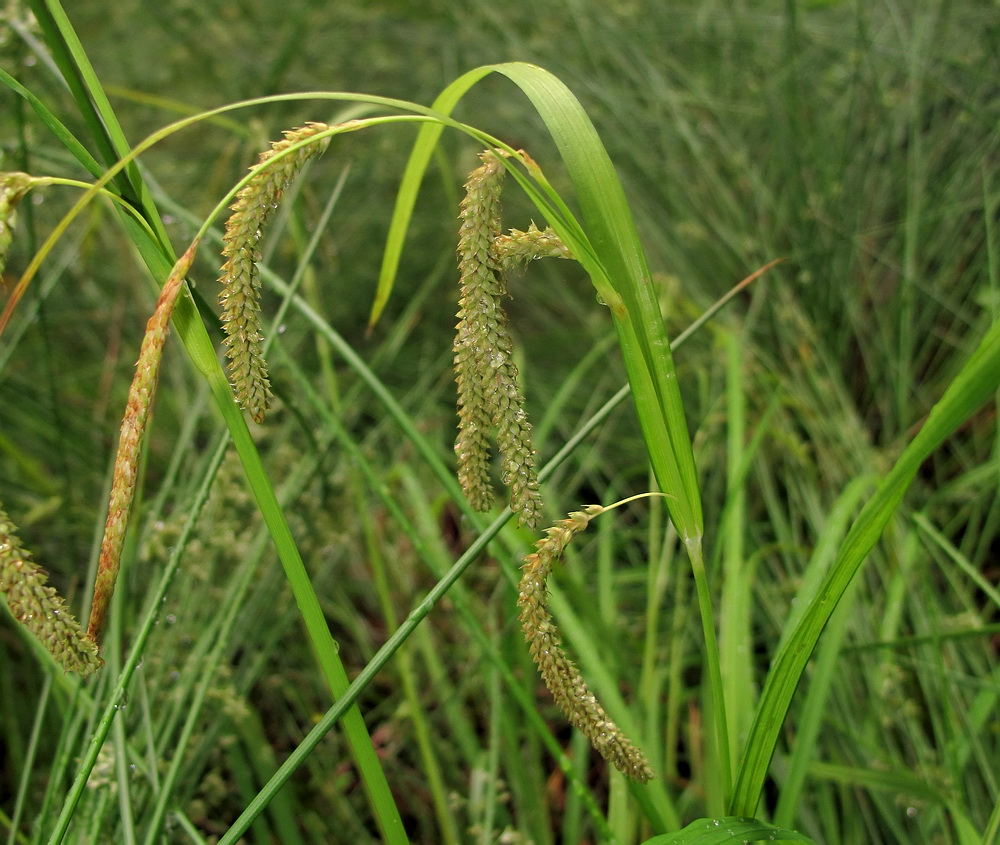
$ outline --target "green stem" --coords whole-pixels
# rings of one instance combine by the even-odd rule
[[[722,815],[728,805],[732,791],[732,776],[731,753],[722,680],[719,649],[716,635],[710,588],[707,577],[700,538],[684,543],[692,567],[705,643],[705,654],[709,677],[709,696],[708,703],[709,717],[715,724],[715,755],[720,769],[721,789],[707,795],[709,815]]]

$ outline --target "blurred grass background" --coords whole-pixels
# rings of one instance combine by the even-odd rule
[[[530,60],[561,76],[586,106],[626,184],[674,335],[738,280],[775,256],[787,259],[677,354],[706,499],[707,545],[718,584],[734,559],[752,603],[747,669],[759,684],[809,562],[865,496],[865,478],[885,470],[999,309],[1000,10],[990,2],[696,2],[408,3],[125,2],[72,4],[70,15],[133,143],[182,113],[252,96],[299,90],[363,91],[427,103],[460,72],[489,61]],[[826,843],[971,842],[996,818],[999,754],[997,408],[987,408],[929,462],[838,620],[839,649],[822,668],[830,696],[816,712],[799,691],[764,811]],[[143,665],[125,720],[141,818],[174,751],[184,759],[169,841],[211,841],[329,704],[235,462],[226,464]],[[0,498],[60,590],[82,600],[99,532],[118,421],[154,288],[105,209],[96,206],[70,232],[21,307],[22,319],[0,343]],[[286,480],[290,515],[347,665],[360,668],[389,633],[387,607],[401,618],[472,536],[445,493],[389,424],[379,404],[297,313],[286,315],[273,367],[281,409],[258,434],[274,482]],[[445,602],[362,703],[413,841],[597,842],[594,822],[525,724],[467,619]],[[359,352],[448,459],[455,419],[450,344],[457,298],[453,248],[460,186],[478,151],[446,135],[441,170],[425,184],[396,292],[373,335],[364,333],[381,251],[412,130],[396,128],[337,139],[277,224],[266,261],[287,279],[339,177],[346,181],[302,290]],[[682,817],[698,817],[710,786],[700,765],[700,637],[687,574],[658,506],[644,504],[596,527],[556,579],[589,636],[584,673],[603,667],[633,705]],[[543,461],[625,381],[606,314],[575,264],[539,262],[512,284],[511,316]],[[219,424],[195,373],[169,342],[140,511],[117,624],[127,631],[179,526]],[[142,156],[176,246],[282,128],[335,116],[328,103],[247,110],[176,137]],[[0,807],[9,818],[20,794],[25,820],[39,816],[71,767],[71,705],[54,694],[45,731],[30,740],[46,676],[9,621],[0,626]],[[366,807],[335,731],[254,830],[253,842],[367,841],[372,835]],[[599,805],[608,799],[602,768],[549,708],[517,630],[509,573],[533,538],[513,530],[464,581],[472,616],[586,772]],[[632,409],[624,406],[548,484],[550,516],[649,488],[645,454]],[[566,184],[520,93],[492,79],[464,103],[458,116],[530,151],[560,188]],[[0,92],[2,169],[81,176],[12,93]],[[54,108],[68,97],[31,44],[31,21],[10,3],[0,62]],[[53,188],[23,206],[5,289],[71,200]],[[115,802],[94,798],[91,819],[114,841],[122,841]],[[193,276],[214,301],[216,268],[204,260]],[[523,229],[526,206],[511,193],[504,222]],[[806,772],[796,774],[789,751],[800,739],[809,749]],[[445,830],[432,802],[444,794],[455,829]],[[240,606],[228,630],[217,630],[219,606]],[[384,481],[380,491],[365,482],[364,465]],[[212,669],[204,696],[195,694],[206,664]],[[751,701],[732,714],[743,730]]]

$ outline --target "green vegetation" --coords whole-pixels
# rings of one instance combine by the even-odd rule
[[[264,3],[73,4],[9,4],[0,40],[0,172],[16,173],[0,186],[0,581],[6,601],[0,624],[0,830],[9,842],[532,842],[703,843],[774,837],[830,843],[975,843],[1000,841],[998,609],[1000,290],[997,11],[985,4],[930,2],[904,12],[892,3],[565,2],[551,7],[431,3],[307,4],[296,10]],[[64,672],[39,642],[73,620],[39,625],[34,605],[51,597],[27,550],[79,620],[122,560],[100,647],[104,666],[85,681]],[[488,187],[479,213],[461,191],[485,147],[503,152],[505,188]],[[538,519],[552,528],[524,578],[548,578],[548,593],[518,587]],[[470,506],[456,475],[456,361],[463,395],[461,483],[475,488]],[[488,498],[499,481],[512,488],[523,525]],[[497,395],[476,394],[492,352],[501,351]],[[222,369],[228,352],[254,419],[250,424]],[[455,342],[460,208],[463,228],[461,344]],[[486,347],[475,346],[482,295],[493,315]],[[493,442],[469,425],[499,427],[499,457],[474,453]],[[222,263],[242,287],[218,306]],[[584,681],[548,656],[560,639]],[[229,205],[261,212],[225,229]],[[593,751],[587,737],[636,776],[632,781]],[[565,692],[580,688],[597,697],[574,710]],[[784,259],[722,304],[735,284]],[[537,253],[576,259],[511,264]],[[616,728],[605,742],[588,718]],[[89,642],[72,626],[59,642]]]

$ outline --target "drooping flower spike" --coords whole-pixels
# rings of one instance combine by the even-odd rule
[[[33,634],[64,670],[75,672],[84,678],[102,666],[96,643],[86,635],[55,589],[47,584],[48,576],[23,547],[17,536],[15,525],[0,506],[0,592],[6,596],[6,602],[11,614]]]
[[[16,206],[30,189],[36,180],[28,174],[20,172],[5,172],[0,174],[0,276],[5,268],[7,254],[13,239],[13,230],[16,224]]]
[[[252,167],[253,177],[238,193],[226,225],[223,254],[226,259],[220,278],[223,289],[220,296],[231,382],[240,406],[247,410],[255,422],[261,423],[272,399],[266,363],[261,352],[262,328],[260,316],[260,279],[257,265],[261,258],[260,244],[267,219],[277,207],[283,192],[307,162],[325,151],[330,139],[326,137],[307,143],[286,155],[279,154],[329,129],[325,123],[311,122],[304,126],[284,133],[284,140],[273,142],[271,149],[262,153],[258,163]]]
[[[640,496],[636,496],[609,506],[591,505],[576,511],[546,530],[546,537],[536,542],[536,551],[524,559],[518,599],[522,629],[531,654],[548,689],[569,722],[587,736],[595,750],[629,778],[643,782],[653,777],[653,771],[642,751],[634,745],[609,716],[588,687],[578,669],[562,648],[561,640],[548,608],[547,580],[554,566],[575,536],[585,530],[594,517]]]
[[[178,260],[162,288],[154,311],[148,322],[122,422],[118,447],[113,472],[112,486],[88,626],[88,636],[95,642],[99,641],[115,587],[120,565],[120,559],[136,485],[141,446],[156,385],[170,318],[178,295],[195,256],[198,243],[197,239]]]
[[[510,507],[521,523],[535,528],[541,516],[542,506],[531,438],[531,427],[526,414],[503,300],[509,296],[505,271],[520,262],[547,256],[569,257],[568,251],[551,230],[540,231],[532,224],[527,233],[513,230],[507,235],[501,234],[500,195],[506,166],[497,152],[489,150],[481,154],[482,165],[471,173],[465,186],[467,193],[461,205],[458,252],[461,290],[454,348],[454,363],[458,393],[459,424],[455,447],[459,481],[468,500],[477,510],[486,511],[492,503],[493,493],[490,477],[490,433],[495,427],[501,460],[501,480],[510,490]]]

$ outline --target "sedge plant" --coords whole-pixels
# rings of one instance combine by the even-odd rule
[[[549,572],[575,536],[612,504],[587,506],[552,527],[526,559],[519,594],[521,626],[533,659],[566,717],[630,782],[613,781],[612,802],[628,793],[642,815],[649,842],[674,843],[807,837],[756,818],[773,754],[796,688],[825,629],[923,462],[1000,387],[1000,322],[986,333],[861,511],[774,657],[742,746],[729,729],[716,603],[707,569],[703,505],[685,409],[656,289],[624,190],[591,119],[566,85],[542,68],[524,63],[490,64],[460,76],[429,107],[384,97],[319,91],[241,101],[179,120],[131,147],[82,45],[57,0],[38,1],[35,10],[49,49],[73,95],[90,137],[83,143],[33,94],[5,71],[2,79],[95,179],[31,260],[3,304],[0,335],[15,322],[25,294],[73,219],[99,196],[112,196],[120,224],[161,291],[143,343],[121,428],[87,634],[76,628],[18,538],[11,520],[0,510],[0,581],[9,606],[67,669],[94,674],[141,468],[141,451],[169,322],[227,429],[193,497],[184,537],[194,529],[229,441],[235,449],[256,509],[276,549],[332,704],[219,839],[236,843],[334,727],[341,726],[383,841],[408,841],[388,772],[376,754],[361,708],[361,695],[399,648],[419,636],[419,625],[446,595],[468,613],[460,581],[511,520],[533,530],[545,523],[542,488],[561,461],[621,402],[631,394],[655,484],[690,568],[701,635],[707,764],[706,816],[685,826],[677,803],[642,750],[643,738],[623,701],[600,703],[559,644],[559,616],[549,612]],[[436,582],[352,680],[335,643],[274,478],[266,467],[245,416],[262,425],[275,388],[264,356],[270,340],[260,312],[265,227],[303,167],[345,134],[415,123],[419,133],[400,183],[369,322],[377,324],[393,292],[420,185],[445,129],[467,136],[485,153],[467,180],[458,233],[458,324],[451,354],[458,390],[457,479],[360,358],[293,289],[268,281],[361,376],[400,430],[478,527],[476,537],[455,560],[435,573]],[[544,257],[575,260],[586,273],[610,316],[629,385],[539,470],[507,313],[508,274],[518,263]],[[211,118],[292,102],[358,104],[365,115],[290,129],[216,205],[178,258],[139,162],[150,148]],[[88,749],[41,835],[58,843],[88,821],[76,817],[105,740],[122,726],[118,713],[158,613],[153,601],[126,659],[115,640],[98,683],[65,682],[71,694],[93,712]],[[540,117],[561,159],[543,166],[502,139],[451,117],[453,111],[477,83],[494,74],[504,77],[521,90]],[[220,325],[230,373],[223,371],[194,269],[226,208],[230,210],[222,241]],[[546,226],[503,230],[499,195],[505,177],[522,191]],[[67,181],[17,173],[3,181],[0,249],[12,235],[13,209],[27,190]],[[491,446],[494,433],[510,505],[485,526],[474,514],[494,511]],[[168,813],[169,789],[163,789],[146,817],[145,841],[159,838]],[[546,751],[582,795],[585,778],[550,735]],[[176,545],[156,592],[162,597],[182,562],[185,541]],[[573,197],[563,197],[547,176],[559,166],[568,175]],[[499,678],[516,683],[501,655],[493,655]],[[436,809],[442,831],[451,830],[444,801]],[[26,610],[25,594],[43,604]],[[532,700],[522,697],[520,706],[531,713]],[[603,818],[602,834],[616,838]]]

